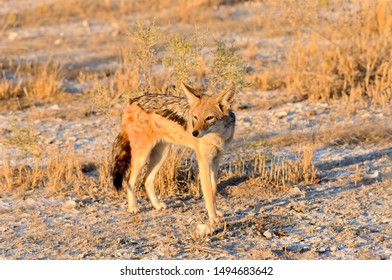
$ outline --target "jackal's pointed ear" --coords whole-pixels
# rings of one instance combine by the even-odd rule
[[[183,82],[181,82],[181,86],[187,98],[189,103],[191,104],[199,101],[201,97],[201,94],[197,91],[188,85]]]
[[[220,109],[223,113],[227,113],[227,112],[231,107],[233,103],[235,95],[235,88],[236,87],[232,86],[230,88],[222,92],[223,93],[218,93],[215,98],[215,102],[216,102]]]

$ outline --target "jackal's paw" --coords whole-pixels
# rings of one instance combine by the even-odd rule
[[[128,212],[133,213],[131,214],[135,214],[140,213],[140,211],[138,207],[136,206],[129,206],[128,208]]]
[[[208,219],[210,220],[210,225],[213,226],[219,224],[220,220],[220,218],[219,217],[216,217]]]
[[[157,210],[163,210],[168,208],[168,207],[164,202],[160,202],[156,205],[154,205],[154,208]]]

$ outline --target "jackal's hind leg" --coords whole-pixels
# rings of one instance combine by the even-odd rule
[[[131,166],[130,174],[128,184],[127,190],[128,204],[128,209],[130,213],[139,213],[140,211],[138,207],[137,206],[137,199],[135,194],[136,184],[140,171],[146,162],[148,157],[150,153],[150,150],[146,149],[142,150],[142,152],[141,152],[136,149],[132,149]]]
[[[145,186],[147,194],[154,208],[158,210],[164,209],[168,208],[164,202],[160,202],[157,197],[155,192],[154,185],[155,177],[164,162],[167,157],[169,150],[169,145],[165,143],[158,143],[152,150],[150,156],[150,160],[148,165],[146,174],[145,179]]]

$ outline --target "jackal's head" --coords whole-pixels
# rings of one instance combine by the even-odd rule
[[[190,107],[190,115],[192,119],[192,124],[193,128],[192,135],[195,137],[202,137],[208,133],[213,131],[217,124],[221,123],[225,121],[229,115],[232,104],[234,99],[235,93],[233,87],[220,93],[211,96],[200,92],[183,83],[182,82],[182,87],[187,97]]]

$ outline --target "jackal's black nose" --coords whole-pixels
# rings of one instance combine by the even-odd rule
[[[197,131],[193,131],[192,134],[195,138],[196,137],[199,135],[199,132]]]

